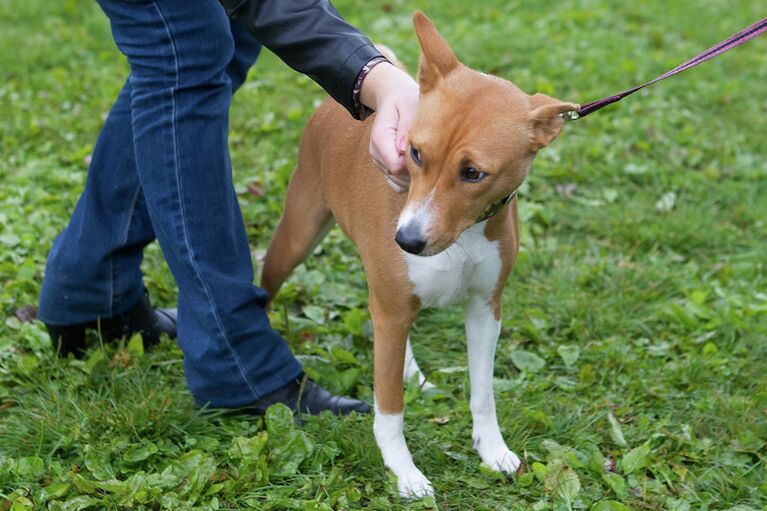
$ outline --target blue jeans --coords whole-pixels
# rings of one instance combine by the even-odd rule
[[[130,65],[130,75],[106,121],[94,150],[85,189],[64,232],[56,239],[49,256],[40,299],[39,318],[50,325],[70,325],[119,314],[134,306],[145,291],[140,266],[143,248],[156,237],[178,286],[178,342],[184,354],[184,366],[188,385],[198,404],[219,407],[242,407],[281,387],[300,374],[301,367],[280,335],[271,327],[264,309],[267,293],[254,285],[249,245],[233,185],[227,137],[229,110],[233,91],[241,85],[260,50],[260,44],[240,26],[230,22],[218,0],[98,0],[111,23],[114,39]]]

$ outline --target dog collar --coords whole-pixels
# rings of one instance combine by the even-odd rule
[[[518,194],[516,189],[513,192],[501,199],[491,204],[483,213],[477,220],[476,223],[479,223],[489,219],[495,215]]]

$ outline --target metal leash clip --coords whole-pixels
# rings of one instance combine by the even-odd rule
[[[569,122],[574,121],[580,118],[580,116],[579,112],[575,110],[570,110],[572,111],[567,111],[560,114],[564,121]]]

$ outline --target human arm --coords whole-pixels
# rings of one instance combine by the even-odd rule
[[[292,68],[310,77],[321,86],[339,103],[354,115],[352,92],[358,73],[368,61],[382,55],[367,37],[345,21],[328,0],[220,0],[229,16],[243,24],[256,38]]]
[[[355,105],[354,88],[365,64],[382,55],[366,36],[345,21],[328,0],[220,0],[228,15],[242,23],[263,44],[294,69],[308,76],[320,85],[355,117],[359,116],[359,105]],[[409,181],[404,158],[406,135],[416,109],[418,96],[416,84],[405,72],[387,62],[372,67],[364,77],[359,90],[359,102],[377,112],[371,135],[370,152],[373,161],[385,172],[387,181],[392,188],[401,193],[407,189]]]

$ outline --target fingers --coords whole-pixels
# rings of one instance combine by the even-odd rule
[[[390,187],[398,193],[403,193],[409,189],[409,176],[405,160],[404,149],[406,142],[408,129],[412,118],[401,114],[395,103],[381,106],[376,113],[376,118],[372,127],[369,150],[372,159],[376,166],[383,171]]]
[[[372,128],[369,149],[371,156],[378,166],[384,170],[394,173],[400,173],[404,168],[404,156],[397,146],[397,135],[399,119],[399,114],[395,104],[389,104],[381,107],[376,113],[376,117]]]
[[[399,193],[407,191],[411,182],[406,163],[406,151],[408,132],[418,109],[419,93],[417,83],[402,70],[394,66],[382,64],[374,67],[363,83],[362,94],[370,92],[367,105],[374,107],[376,114],[371,131],[369,150],[372,159],[376,166],[382,170],[390,187]],[[363,102],[367,99],[361,96]]]

